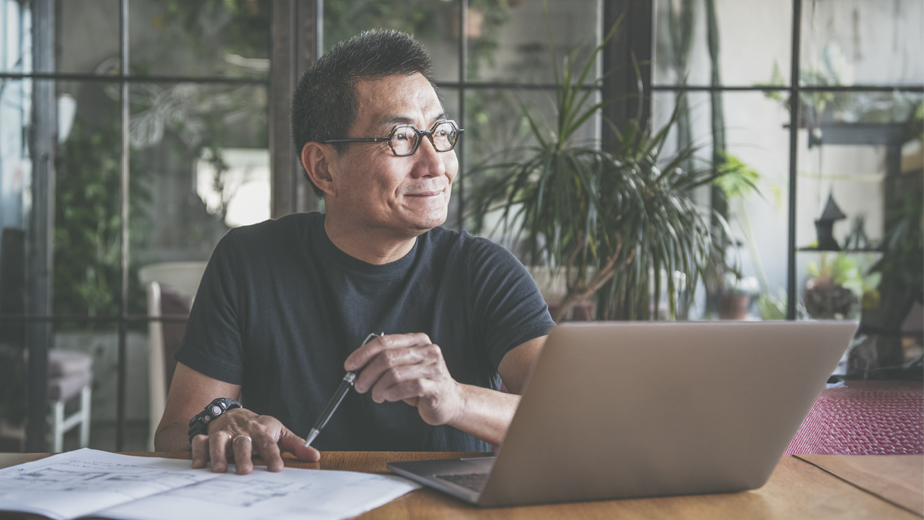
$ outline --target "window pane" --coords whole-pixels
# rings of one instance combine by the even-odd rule
[[[121,264],[120,259],[120,184],[121,128],[118,97],[119,87],[115,84],[88,82],[58,83],[59,106],[68,106],[68,110],[59,110],[59,148],[56,173],[55,214],[54,313],[67,315],[118,316],[120,307]],[[143,308],[143,295],[134,290],[129,301],[130,312],[137,312]]]
[[[669,0],[656,0],[654,4],[654,24],[652,81],[656,85],[676,85],[685,82],[689,85],[711,85],[712,63],[709,46],[710,28],[708,2],[714,3],[719,74],[719,84],[741,86],[764,84],[788,85],[790,81],[792,9],[791,2],[767,2],[759,0],[708,0],[704,2]]]
[[[14,0],[0,0],[0,72],[13,73],[27,73],[32,71],[32,61],[31,50],[32,46],[31,13],[29,6]]]
[[[497,169],[490,166],[510,162],[518,162],[535,156],[538,142],[529,124],[525,112],[536,122],[537,128],[547,142],[556,131],[555,94],[553,90],[471,89],[466,94],[465,162],[466,166],[466,209],[467,213],[466,228],[471,231],[474,224],[474,195],[487,179],[509,174],[509,169]],[[599,147],[599,117],[590,117],[573,135],[569,142],[571,146]],[[493,215],[485,219],[485,227],[481,234],[503,242],[504,236],[491,234],[499,215]],[[588,106],[599,100],[599,93],[593,91],[584,106]]]
[[[837,122],[799,130],[799,164],[796,243],[799,248],[797,271],[799,291],[810,317],[862,319],[864,323],[877,320],[883,309],[892,309],[885,314],[898,314],[903,296],[889,280],[894,274],[902,278],[901,287],[912,283],[915,276],[920,277],[920,268],[897,260],[920,245],[920,219],[922,166],[921,127],[920,116],[912,120],[906,117],[850,124]],[[885,115],[905,110],[897,106],[905,103],[897,101],[881,102],[878,107]],[[871,274],[870,269],[884,254],[888,257],[885,264],[893,267]],[[916,94],[908,101],[915,107],[921,103],[921,94]]]
[[[30,178],[31,162],[28,145],[26,141],[26,130],[30,125],[32,114],[32,80],[4,80],[3,88],[0,92],[0,118],[3,122],[0,126],[0,229],[12,228],[25,229],[27,220],[24,193]]]
[[[270,70],[269,56],[271,4],[270,0],[249,0],[174,2],[132,0],[130,4],[131,68],[133,74],[183,76],[222,76],[252,78],[267,78]]]
[[[736,165],[741,174],[731,178],[751,180],[757,189],[750,189],[747,183],[723,184],[728,197],[727,219],[731,233],[731,243],[728,248],[724,273],[720,272],[709,282],[708,287],[699,289],[696,296],[696,307],[690,311],[690,319],[715,319],[721,310],[723,317],[733,315],[731,306],[741,297],[749,317],[767,319],[786,319],[786,305],[788,224],[788,182],[789,132],[784,126],[790,116],[782,104],[759,93],[725,93],[721,95],[724,116],[719,128],[724,127],[726,159],[728,165]],[[713,158],[712,104],[709,93],[696,92],[687,94],[688,116],[680,119],[668,136],[664,156],[670,156],[680,149],[698,146],[697,159],[690,164],[691,168],[708,168]],[[656,129],[668,124],[676,105],[676,93],[660,92],[653,96],[652,110]],[[712,198],[709,188],[700,188],[693,197],[707,208]],[[680,134],[690,136],[681,143]]]
[[[892,84],[911,85],[924,83],[924,4],[918,0],[896,0],[889,2],[873,0],[817,0],[803,3],[803,27],[801,61],[801,83],[808,85],[873,85]]]
[[[118,381],[118,326],[115,322],[60,321],[54,325],[54,348],[62,351],[86,353],[92,356],[93,374],[91,407],[90,448],[111,451],[116,450],[116,440]],[[148,368],[147,359],[148,339],[146,326],[132,326],[128,330],[126,339],[127,369],[125,400],[125,435],[122,450],[127,451],[148,451]],[[64,450],[78,449],[78,427],[64,436]],[[77,397],[70,405],[80,403]]]
[[[26,261],[26,230],[28,219],[24,193],[30,182],[32,168],[25,137],[31,118],[31,101],[32,81],[0,80],[4,82],[0,94],[0,192],[0,314],[25,314],[28,285]],[[23,356],[26,343],[27,323],[12,321],[0,321],[0,418],[14,428],[22,426],[25,419],[27,369]],[[0,440],[0,451],[21,451],[23,438],[2,436]]]
[[[485,20],[480,36],[470,38],[468,77],[469,81],[505,81],[527,83],[551,83],[555,80],[551,59],[549,33],[547,27],[551,25],[557,56],[557,64],[560,70],[563,57],[576,45],[580,46],[579,61],[583,62],[599,41],[601,28],[599,20],[600,4],[599,0],[557,0],[548,2],[548,15],[542,2],[509,2],[510,6],[506,11],[499,8],[486,10],[483,16]]]
[[[174,261],[203,261],[208,259],[215,245],[229,228],[256,223],[270,217],[269,159],[267,133],[267,92],[265,87],[181,83],[177,84],[133,84],[131,125],[133,191],[131,195],[133,236],[132,265],[139,267],[155,262]]]
[[[337,44],[366,30],[377,29],[392,29],[412,34],[423,46],[432,60],[434,78],[438,81],[458,81],[460,35],[459,28],[459,8],[457,2],[439,2],[427,0],[342,0],[337,2],[325,2],[323,16],[323,46],[326,52]]]
[[[58,32],[55,47],[57,52],[56,67],[59,72],[87,74],[117,74],[119,70],[120,43],[120,0],[82,0],[77,2],[70,0],[57,0],[56,11]]]

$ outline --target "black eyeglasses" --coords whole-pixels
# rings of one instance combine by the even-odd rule
[[[426,136],[437,152],[447,152],[452,150],[463,132],[452,119],[436,122],[430,131],[422,131],[412,124],[395,125],[388,136],[377,138],[349,138],[324,140],[323,143],[351,142],[387,142],[395,156],[401,157],[413,155],[417,150],[421,141],[421,136]]]

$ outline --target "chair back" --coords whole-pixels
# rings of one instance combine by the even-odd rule
[[[208,262],[165,262],[145,266],[139,270],[139,280],[146,287],[148,314],[153,317],[184,315],[188,316],[206,266]],[[185,328],[185,322],[163,321],[149,321],[149,416],[150,424],[148,448],[153,451],[154,434],[163,414],[167,394],[176,364],[173,355],[182,338]]]

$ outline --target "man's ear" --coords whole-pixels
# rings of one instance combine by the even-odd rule
[[[330,167],[333,157],[337,153],[331,146],[315,142],[307,142],[301,150],[300,158],[303,166],[312,183],[328,196],[335,195],[334,188],[333,177],[330,171]]]

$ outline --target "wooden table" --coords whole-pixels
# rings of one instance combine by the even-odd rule
[[[362,519],[543,519],[547,518],[592,519],[690,518],[697,519],[829,519],[918,519],[924,516],[924,456],[832,456],[802,455],[782,458],[767,483],[759,489],[742,493],[591,502],[493,509],[480,509],[438,492],[425,489],[418,490],[358,517]],[[288,467],[386,473],[386,463],[398,460],[418,460],[467,456],[473,454],[413,452],[324,452],[320,463],[303,463],[287,458]],[[0,468],[43,458],[49,454],[0,454]],[[134,455],[189,459],[189,453],[128,453]],[[0,514],[0,519],[34,518],[22,514]]]

